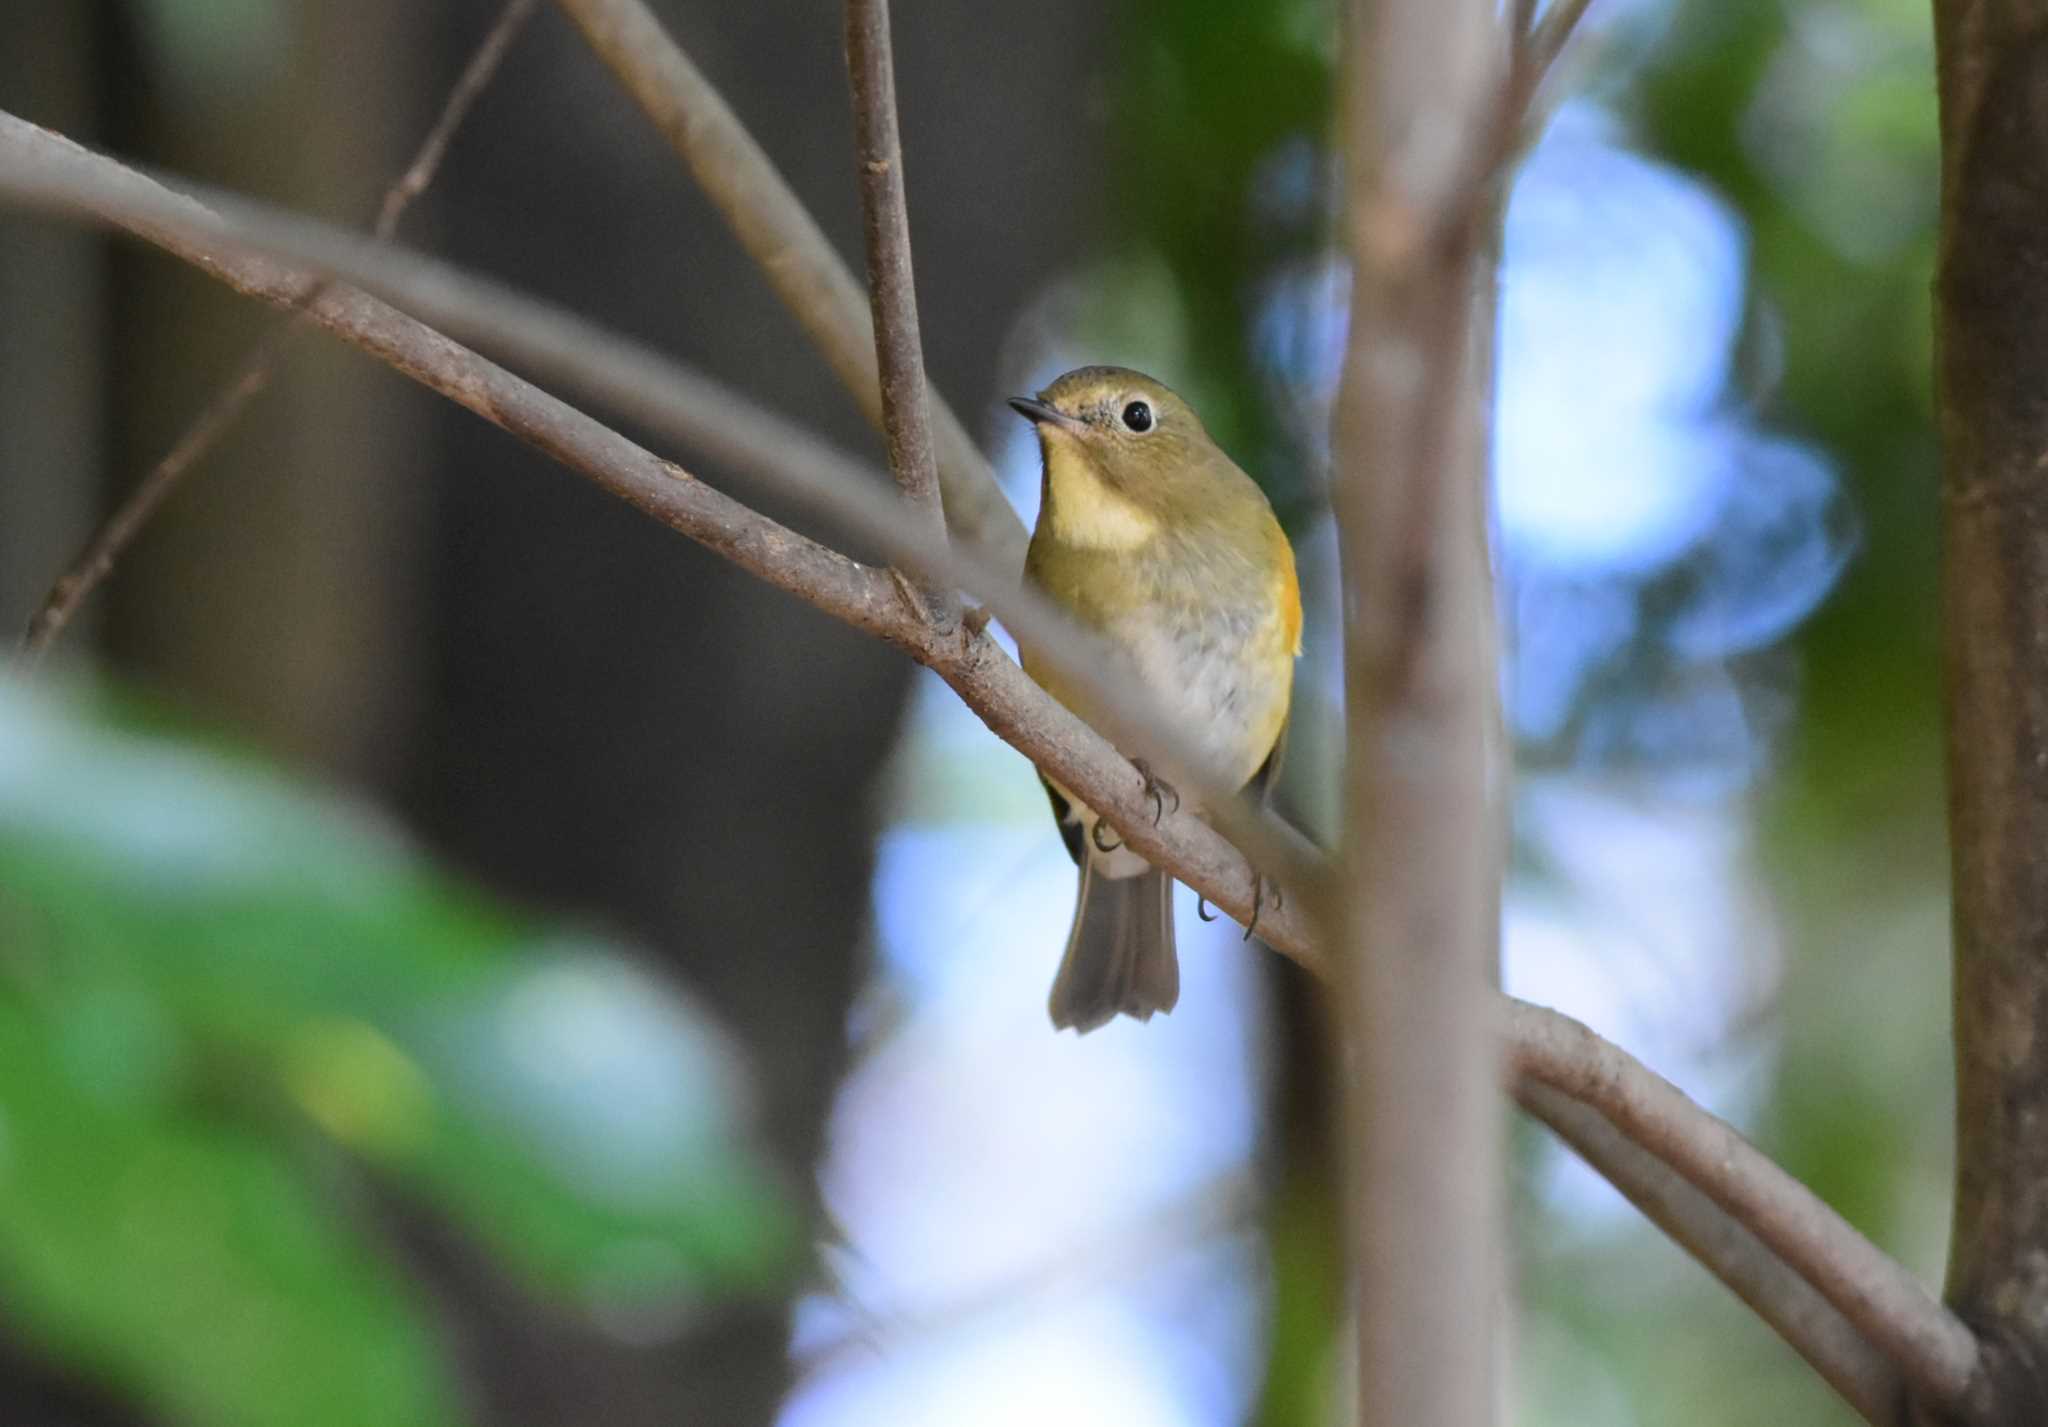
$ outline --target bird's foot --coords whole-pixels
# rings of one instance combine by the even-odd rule
[[[1114,852],[1123,846],[1122,840],[1116,837],[1114,829],[1105,821],[1099,818],[1090,829],[1090,839],[1097,851],[1107,855]],[[1104,842],[1105,834],[1117,840]]]
[[[1153,822],[1156,827],[1165,815],[1167,798],[1171,798],[1174,811],[1178,812],[1181,806],[1181,798],[1174,787],[1156,775],[1146,760],[1138,757],[1131,762],[1143,779],[1143,793],[1152,800],[1154,814]]]
[[[1254,877],[1252,912],[1243,932],[1243,940],[1249,941],[1253,935],[1264,906],[1270,903],[1276,910],[1284,904],[1284,896],[1280,885],[1255,872]],[[1197,917],[1204,922],[1212,922],[1218,919],[1218,913],[1210,908],[1206,898],[1198,896]]]
[[[1254,871],[1252,913],[1243,931],[1243,940],[1248,941],[1252,938],[1264,906],[1269,902],[1276,911],[1284,904],[1284,894],[1279,884],[1268,879],[1261,873]]]

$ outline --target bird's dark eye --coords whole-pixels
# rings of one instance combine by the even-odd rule
[[[1133,432],[1141,434],[1150,430],[1154,424],[1154,414],[1150,405],[1142,400],[1128,402],[1121,414],[1122,423]]]

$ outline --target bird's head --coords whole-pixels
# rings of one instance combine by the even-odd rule
[[[1065,455],[1081,456],[1115,487],[1132,495],[1160,489],[1171,474],[1199,462],[1215,448],[1192,407],[1164,384],[1132,369],[1091,365],[1063,374],[1033,398],[1011,398],[1010,406],[1035,425],[1048,465]]]

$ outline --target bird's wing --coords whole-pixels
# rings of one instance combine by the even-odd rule
[[[1283,719],[1279,731],[1267,756],[1247,784],[1247,788],[1256,793],[1261,808],[1271,808],[1284,760],[1291,719]]]
[[[1080,865],[1083,855],[1084,826],[1071,801],[1064,795],[1041,773],[1038,777],[1048,797],[1065,846],[1076,865]]]

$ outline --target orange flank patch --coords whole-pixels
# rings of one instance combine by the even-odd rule
[[[1299,586],[1291,544],[1275,525],[1275,532],[1281,555],[1279,563],[1280,599],[1284,646],[1291,654],[1298,657],[1302,652],[1301,634],[1302,612]]]

